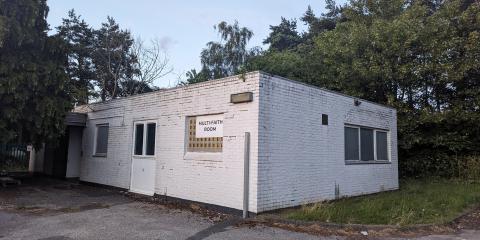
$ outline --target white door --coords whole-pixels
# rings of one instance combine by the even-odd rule
[[[156,130],[156,121],[139,121],[134,123],[134,131],[132,157],[131,180],[130,191],[133,192],[148,195],[153,195],[155,190],[155,184],[156,162],[155,154]]]

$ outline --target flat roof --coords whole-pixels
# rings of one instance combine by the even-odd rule
[[[167,91],[195,86],[204,85],[211,83],[216,83],[219,81],[236,78],[244,77],[248,75],[258,74],[280,79],[294,83],[328,92],[346,97],[356,100],[364,101],[365,102],[380,106],[396,110],[394,107],[363,99],[345,94],[340,92],[309,84],[296,80],[287,78],[280,76],[272,74],[259,70],[253,71],[241,74],[234,75],[222,78],[214,79],[202,82],[184,85],[178,85],[174,87],[169,88],[165,88],[150,92],[137,94],[119,98],[111,99],[104,101],[99,101],[83,105],[77,106],[78,107],[88,105],[92,105],[103,104],[118,100],[122,100],[140,96],[159,93]]]

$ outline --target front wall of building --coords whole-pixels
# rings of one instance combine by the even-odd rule
[[[234,208],[242,210],[243,190],[244,132],[251,132],[250,211],[256,212],[256,179],[257,147],[259,91],[258,86],[259,73],[250,73],[242,77],[236,76],[172,89],[115,100],[102,104],[94,104],[89,107],[87,126],[84,132],[83,149],[84,156],[81,165],[81,180],[125,188],[130,188],[130,181],[133,146],[134,121],[152,120],[157,123],[156,134],[155,158],[156,164],[155,193],[168,196]],[[221,153],[199,153],[187,152],[186,144],[187,130],[187,116],[209,115],[207,114],[223,114],[223,148]],[[109,123],[108,152],[106,157],[93,157],[96,124]],[[253,91],[253,102],[236,104],[230,103],[230,94]]]
[[[360,100],[361,104],[355,107],[353,98],[334,93],[266,74],[260,74],[260,110],[259,121],[258,212],[336,198],[336,188],[338,197],[359,195],[398,188],[398,166],[397,149],[396,110]],[[391,164],[365,164],[349,165],[345,164],[344,139],[344,124],[350,124],[389,130],[389,140],[388,151],[390,155]],[[322,125],[322,114],[328,114],[328,125]]]

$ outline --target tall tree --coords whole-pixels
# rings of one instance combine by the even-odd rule
[[[207,75],[206,71],[199,71],[198,73],[196,69],[192,69],[186,73],[187,81],[185,82],[180,82],[181,85],[192,84],[201,82],[209,80]]]
[[[62,25],[57,27],[57,35],[64,40],[67,46],[67,53],[68,61],[67,72],[72,83],[73,96],[76,103],[81,104],[88,103],[89,97],[95,97],[93,82],[95,78],[95,69],[92,58],[92,53],[94,50],[94,38],[93,31],[83,19],[72,9],[68,13],[68,18],[63,18]]]
[[[202,69],[200,74],[197,74],[196,71],[187,73],[187,83],[197,82],[207,80],[219,78],[232,75],[238,73],[245,64],[249,58],[259,52],[257,48],[247,49],[247,44],[253,35],[252,31],[244,27],[240,27],[237,21],[232,25],[231,25],[223,21],[213,27],[219,32],[221,42],[216,42],[212,41],[207,43],[207,47],[202,50],[200,58],[201,58]]]
[[[302,40],[300,36],[297,31],[297,25],[296,20],[288,20],[282,17],[281,22],[278,26],[270,26],[270,33],[268,37],[262,42],[265,44],[270,44],[269,49],[276,51],[281,51],[289,49],[292,49],[298,45]]]
[[[138,94],[150,92],[159,90],[159,88],[153,85],[146,83],[146,82],[133,79],[129,79],[120,82],[120,86],[122,90],[118,95],[118,97],[124,97]]]
[[[135,74],[139,73],[139,69],[135,67],[138,60],[132,51],[132,48],[134,41],[129,31],[120,29],[120,27],[112,17],[108,17],[107,22],[103,23],[100,29],[94,31],[95,35],[95,42],[93,56],[93,62],[95,66],[96,83],[100,90],[100,97],[102,101],[109,99],[116,98],[122,95],[122,81],[128,81],[133,79]]]
[[[471,0],[454,0],[450,1],[428,0],[382,0],[376,1],[354,0],[341,7],[335,7],[334,1],[327,1],[328,12],[317,19],[310,7],[301,20],[309,25],[308,33],[303,38],[303,42],[293,49],[273,52],[267,51],[251,60],[247,65],[249,70],[265,70],[275,74],[279,74],[362,98],[396,107],[398,111],[399,148],[401,171],[402,176],[426,176],[430,175],[451,176],[458,176],[458,170],[469,156],[478,156],[480,152],[480,64],[480,2]]]
[[[302,21],[308,26],[308,31],[304,35],[305,40],[310,40],[314,37],[326,31],[333,30],[338,22],[341,20],[342,14],[342,7],[337,6],[335,0],[326,0],[326,8],[327,12],[318,17],[315,15],[311,7],[312,6],[308,6],[306,11],[300,19]]]
[[[166,51],[162,47],[160,40],[156,39],[151,40],[149,44],[145,44],[141,38],[136,38],[132,47],[132,52],[137,60],[134,64],[134,68],[138,70],[134,77],[133,81],[129,81],[128,84],[124,84],[123,91],[129,95],[131,95],[151,91],[156,88],[151,87],[155,81],[165,76],[173,71],[173,68],[170,66],[168,57]]]
[[[46,21],[48,10],[45,0],[30,0],[14,1],[0,0],[0,16],[5,27],[9,31],[4,32],[3,44],[0,48],[0,121],[0,142],[9,142],[16,141],[22,143],[33,143],[37,145],[49,138],[53,138],[62,132],[65,113],[72,107],[69,95],[69,83],[66,73],[65,65],[67,61],[63,46],[63,41],[55,37],[47,37],[48,25]]]

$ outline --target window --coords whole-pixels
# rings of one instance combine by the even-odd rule
[[[376,131],[376,148],[377,160],[384,160],[388,161],[389,159],[388,157],[387,132],[381,131]]]
[[[147,126],[146,151],[146,155],[154,155],[155,151],[155,140],[156,128],[156,124],[154,123],[148,123]]]
[[[218,115],[196,116],[188,117],[187,120],[187,152],[222,152],[223,144],[223,113]]]
[[[360,144],[361,148],[360,151],[361,155],[361,159],[359,160],[366,161],[371,161],[375,160],[374,157],[374,148],[373,133],[373,129],[369,129],[361,128],[360,131]]]
[[[358,134],[359,128],[345,127],[345,160],[359,160],[359,132]]]
[[[322,114],[322,125],[328,125],[328,115],[326,114]]]
[[[151,156],[155,155],[155,145],[156,127],[156,123],[152,122],[136,122],[134,129],[135,133],[134,134],[135,137],[134,142],[134,155],[141,156]]]
[[[107,124],[96,125],[95,149],[94,154],[96,156],[106,156],[107,152],[108,144],[108,135],[109,125]]]
[[[143,155],[143,146],[144,136],[143,138],[144,132],[144,124],[136,124],[135,127],[135,149],[134,151],[135,155]]]
[[[388,150],[388,145],[387,138],[388,134],[386,131],[363,127],[351,126],[345,126],[344,137],[345,135],[345,160],[348,162],[352,162],[356,161],[361,162],[385,161],[389,161]]]

